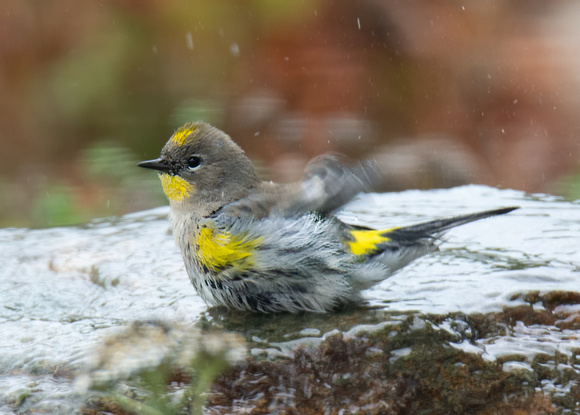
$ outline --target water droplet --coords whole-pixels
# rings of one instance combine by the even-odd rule
[[[193,50],[194,46],[191,32],[187,32],[186,35],[186,40],[187,48],[191,50]]]
[[[230,53],[235,56],[239,56],[239,45],[236,43],[232,43],[230,46]]]

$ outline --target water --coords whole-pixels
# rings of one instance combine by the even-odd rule
[[[580,288],[580,204],[567,202],[555,197],[546,195],[529,196],[517,191],[504,191],[478,186],[467,186],[449,190],[411,191],[390,195],[372,195],[349,206],[354,211],[366,210],[363,221],[379,227],[399,223],[408,224],[424,220],[433,216],[443,217],[504,206],[518,206],[522,208],[509,214],[455,228],[446,235],[440,253],[425,257],[407,267],[400,273],[369,290],[367,296],[373,305],[389,303],[388,307],[400,310],[415,310],[425,313],[445,313],[460,311],[465,313],[501,311],[503,307],[517,305],[517,300],[509,300],[516,294],[537,290],[545,292],[553,290],[576,291]],[[384,212],[389,210],[396,206],[399,218],[386,217]]]
[[[48,412],[60,410],[64,413],[78,407],[84,398],[73,391],[73,372],[80,367],[91,348],[113,329],[136,320],[160,319],[188,324],[208,317],[207,308],[191,286],[178,251],[169,232],[167,218],[168,208],[164,207],[113,219],[96,221],[85,226],[38,230],[0,229],[0,392],[0,411],[10,411],[26,398],[28,409]],[[424,257],[364,293],[371,307],[363,313],[392,312],[392,321],[384,324],[396,324],[396,313],[415,312],[421,315],[461,312],[466,314],[497,312],[526,303],[526,294],[544,295],[553,291],[580,292],[580,204],[547,195],[528,195],[519,191],[495,189],[483,186],[466,186],[452,189],[364,195],[350,204],[341,215],[344,220],[358,224],[385,228],[505,206],[518,206],[522,208],[509,214],[466,225],[448,232],[440,252]],[[477,354],[490,361],[510,353],[528,356],[556,351],[572,356],[580,347],[580,334],[577,326],[544,325],[528,326],[517,324],[503,335],[471,343],[459,342],[452,346]],[[250,353],[291,353],[292,347],[305,341],[317,342],[337,329],[352,336],[365,327],[359,314],[351,319],[335,319],[318,315],[284,316],[286,335],[274,334],[261,325],[251,329],[255,346]],[[580,306],[562,304],[563,319],[579,318]],[[526,368],[526,362],[510,362],[503,370]],[[442,330],[455,330],[445,321],[437,327]],[[273,321],[274,316],[255,316],[264,321]],[[533,308],[543,309],[539,301]],[[546,384],[546,390],[557,386]]]

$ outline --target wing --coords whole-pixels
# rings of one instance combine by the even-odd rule
[[[302,183],[300,198],[288,206],[288,211],[314,211],[326,215],[339,208],[354,198],[358,193],[372,190],[379,180],[380,172],[376,164],[371,159],[348,167],[344,162],[346,158],[337,154],[325,154],[314,159],[307,165]]]
[[[347,166],[344,162],[344,158],[335,154],[327,154],[314,159],[307,165],[302,181],[290,184],[276,184],[269,182],[264,182],[246,197],[222,207],[218,213],[236,217],[252,217],[258,219],[274,214],[287,217],[300,215],[311,212],[322,216],[326,216],[350,201],[360,192],[371,190],[375,184],[379,181],[380,173],[376,165],[371,161],[362,162],[354,166]]]

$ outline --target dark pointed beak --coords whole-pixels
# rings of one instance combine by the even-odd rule
[[[171,167],[163,158],[157,158],[159,159],[150,160],[141,162],[136,165],[143,168],[144,168],[156,170],[160,172],[170,172],[172,168]]]

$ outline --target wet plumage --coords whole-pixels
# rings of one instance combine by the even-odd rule
[[[189,123],[176,131],[163,148],[159,159],[142,162],[139,166],[157,170],[171,207],[171,219],[174,236],[183,256],[189,277],[201,297],[209,304],[264,312],[329,311],[345,305],[361,301],[360,291],[374,285],[415,259],[437,249],[437,240],[441,233],[453,227],[476,220],[508,212],[516,208],[504,208],[411,226],[381,230],[357,227],[343,223],[332,214],[361,191],[371,190],[378,177],[378,170],[370,161],[347,168],[340,156],[327,155],[316,158],[307,167],[302,181],[289,184],[278,184],[259,180],[250,161],[241,149],[225,133],[205,123]]]

